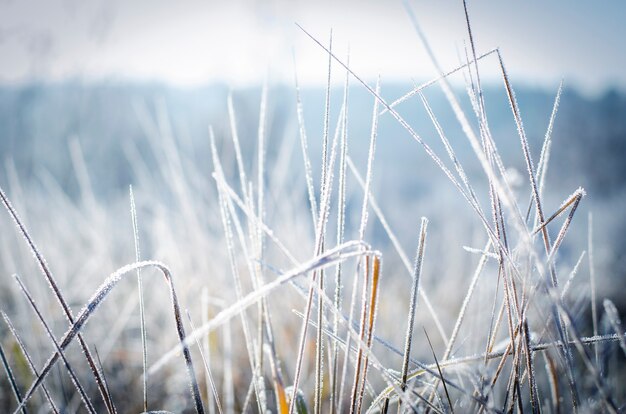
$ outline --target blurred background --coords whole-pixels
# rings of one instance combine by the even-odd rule
[[[179,4],[166,1],[1,1],[0,6],[0,159],[3,165],[0,183],[7,188],[11,174],[26,188],[41,183],[42,174],[54,180],[69,197],[76,197],[79,184],[71,159],[70,142],[79,143],[95,197],[109,202],[135,181],[127,153],[134,144],[149,164],[154,161],[146,150],[147,120],[159,111],[168,116],[178,146],[194,153],[195,162],[209,161],[207,125],[226,131],[226,97],[231,91],[240,119],[244,151],[251,154],[258,121],[258,104],[262,82],[270,85],[268,154],[277,156],[281,144],[298,139],[295,117],[294,73],[303,88],[304,112],[314,158],[319,155],[328,60],[326,53],[296,26],[296,22],[326,45],[332,28],[334,52],[349,59],[353,70],[372,85],[380,74],[383,96],[393,101],[416,85],[438,75],[417,36],[402,2],[364,1],[329,2],[279,1],[188,1]],[[597,265],[619,282],[623,280],[626,264],[622,250],[626,244],[624,210],[626,162],[626,54],[624,50],[626,4],[610,0],[599,5],[581,2],[553,2],[497,3],[471,0],[468,5],[478,55],[499,46],[520,103],[524,122],[537,160],[560,79],[564,80],[565,91],[554,129],[554,141],[547,191],[555,206],[580,184],[589,193],[579,217],[596,210]],[[423,201],[432,196],[427,189],[453,190],[424,154],[390,117],[382,117],[380,149],[375,177],[377,183],[394,181],[381,197],[402,203]],[[444,70],[455,68],[470,53],[462,2],[449,0],[437,2],[409,2]],[[509,155],[510,166],[525,175],[511,113],[506,102],[496,57],[492,55],[479,63],[491,122],[500,150]],[[355,155],[366,146],[372,100],[358,83],[351,81],[350,115]],[[436,86],[427,91],[441,122],[462,148],[469,148]],[[432,142],[437,140],[417,96],[398,107],[410,116],[417,131]],[[337,117],[344,78],[343,68],[333,65],[333,115]],[[418,217],[429,212],[426,206],[397,231],[407,230],[409,241]],[[450,78],[463,96],[463,76]],[[577,227],[586,238],[586,218],[578,218]]]
[[[232,95],[245,164],[251,177],[255,176],[261,85],[268,84],[266,139],[267,216],[278,234],[290,239],[301,260],[311,256],[313,231],[310,221],[296,111],[295,75],[300,85],[314,176],[319,180],[328,56],[296,23],[326,46],[332,36],[332,50],[372,87],[381,76],[381,95],[390,102],[438,75],[414,29],[404,4],[399,1],[164,1],[0,0],[0,185],[7,191],[78,307],[110,271],[135,260],[127,188],[133,184],[137,198],[143,257],[162,260],[190,278],[190,294],[218,269],[228,279],[226,249],[218,243],[222,229],[217,215],[208,127],[213,126],[228,175],[237,183],[228,116],[228,96]],[[610,296],[623,310],[626,306],[626,193],[626,24],[626,2],[614,0],[599,3],[563,1],[498,2],[469,0],[468,9],[478,56],[499,46],[517,97],[534,158],[537,162],[561,79],[565,84],[554,126],[544,201],[550,214],[581,185],[587,192],[558,260],[563,264],[562,277],[566,278],[583,251],[587,251],[580,272],[581,297],[589,297],[590,241],[599,297]],[[421,215],[431,220],[424,286],[444,303],[457,304],[465,291],[450,293],[436,281],[451,276],[466,284],[477,257],[463,250],[464,245],[479,248],[487,241],[477,217],[420,146],[388,114],[381,116],[372,190],[409,256],[414,250]],[[497,57],[492,54],[478,63],[491,131],[523,201],[530,198],[520,142],[501,78]],[[443,70],[450,70],[465,62],[471,53],[462,1],[408,1]],[[354,79],[349,80],[349,153],[364,173],[374,98]],[[438,85],[433,85],[424,92],[476,187],[486,194],[486,178]],[[36,271],[29,252],[18,242],[7,214],[1,214],[0,286],[12,285],[10,275],[17,272],[35,278]],[[419,97],[415,96],[397,107],[415,129],[441,155],[445,153]],[[338,122],[346,71],[335,62],[331,68],[331,135]],[[392,250],[381,225],[373,219],[367,233],[377,249]],[[472,113],[461,71],[449,79],[467,113]],[[362,194],[352,178],[347,208],[359,212]],[[0,303],[18,307],[16,287],[0,290]],[[400,260],[391,252],[385,266],[392,275]],[[349,234],[359,226],[357,213],[347,223]],[[456,311],[451,310],[442,320],[450,321]]]

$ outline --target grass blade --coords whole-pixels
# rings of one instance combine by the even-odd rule
[[[10,385],[14,395],[18,404],[22,404],[22,397],[19,388],[16,383],[15,378],[12,371],[7,359],[6,358],[4,350],[0,343],[0,358],[1,362],[9,380]],[[23,414],[27,414],[28,412],[25,406],[22,406],[21,409]]]
[[[142,379],[143,385],[143,399],[144,411],[148,411],[147,375],[147,338],[145,322],[145,310],[142,279],[139,267],[137,270],[138,292],[140,312],[140,322],[142,345],[142,355],[143,375]],[[135,261],[140,263],[141,259],[139,241],[139,231],[138,227],[137,214],[132,186],[130,186],[129,191],[130,207],[133,230],[133,234],[135,250]]]
[[[429,337],[425,329],[424,328],[424,333],[429,344],[429,346],[432,352],[439,375],[439,378],[441,378],[445,394],[451,410],[453,414],[454,413],[454,409],[450,396],[445,380],[443,380],[444,377],[442,372],[441,367],[436,356],[435,352]]]
[[[215,398],[217,409],[220,414],[223,414],[219,397],[207,358],[206,358],[201,345],[198,338],[196,338],[196,343],[200,352],[207,376],[213,397]],[[195,328],[191,315],[187,309],[186,312],[192,331],[196,329]]]
[[[19,346],[22,353],[26,360],[31,371],[33,375],[38,376],[38,372],[30,355],[27,351],[24,343],[21,337],[13,325],[9,317],[2,311],[0,312],[4,320]],[[58,408],[56,406],[45,384],[42,384],[42,389],[45,396],[51,408],[53,413],[59,414]]]
[[[401,375],[401,382],[400,386],[402,390],[406,389],[407,378],[413,333],[415,316],[418,303],[418,292],[420,283],[421,273],[425,248],[428,223],[427,218],[422,218],[421,223],[419,241],[416,255],[411,292],[407,329],[405,339],[405,343],[404,352]]]

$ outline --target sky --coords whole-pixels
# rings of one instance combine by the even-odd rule
[[[351,69],[366,79],[373,79],[379,74],[387,82],[408,82],[431,78],[437,74],[424,51],[401,0],[272,1],[160,0],[0,0],[0,84],[71,79],[95,80],[116,79],[157,81],[188,86],[224,81],[232,86],[255,84],[267,79],[292,84],[295,64],[300,82],[306,85],[323,85],[326,81],[327,54],[297,27],[296,23],[327,45],[332,28],[333,50],[344,60],[349,52]],[[600,93],[610,87],[626,90],[626,49],[623,44],[626,34],[626,2],[619,0],[593,2],[574,0],[529,1],[519,2],[507,1],[467,0],[477,54],[499,47],[509,73],[514,81],[528,85],[555,89],[560,80],[587,93]],[[408,0],[442,67],[449,70],[457,65],[469,44],[462,0]],[[481,62],[481,76],[485,82],[497,81],[497,59],[492,57]],[[340,82],[343,77],[335,76],[333,81]]]

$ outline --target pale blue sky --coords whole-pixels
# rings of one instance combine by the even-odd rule
[[[87,79],[120,78],[163,81],[176,84],[189,85],[218,81],[241,85],[260,82],[267,74],[276,81],[292,82],[292,48],[296,52],[299,76],[306,84],[324,84],[326,60],[323,52],[295,27],[296,21],[318,38],[326,40],[333,27],[335,50],[343,56],[350,44],[352,66],[362,75],[372,80],[379,72],[385,81],[408,81],[430,77],[434,74],[400,1],[230,1],[103,0],[95,1],[59,0],[0,0],[0,82],[22,82],[32,80],[57,80],[75,77]],[[513,2],[505,1],[469,0],[468,5],[479,53],[499,45],[514,81],[553,88],[563,76],[568,84],[592,93],[602,91],[609,85],[626,89],[626,47],[626,2],[616,0],[592,2],[558,0]],[[444,68],[454,67],[467,41],[462,2],[458,0],[421,1],[410,1]],[[495,79],[497,62],[492,59],[481,65],[486,81]]]

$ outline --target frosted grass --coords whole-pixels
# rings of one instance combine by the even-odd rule
[[[174,394],[156,392],[163,382],[173,389],[181,380],[182,366],[168,363],[183,354],[190,392],[177,397],[183,409],[214,412],[302,412],[311,406],[314,412],[387,412],[391,409],[421,412],[498,412],[602,410],[616,413],[619,404],[618,375],[604,375],[601,356],[611,362],[617,355],[598,352],[613,342],[626,354],[626,340],[615,304],[604,300],[605,319],[613,333],[599,335],[595,270],[590,222],[587,252],[570,252],[567,244],[586,192],[580,188],[567,195],[546,186],[551,154],[559,150],[552,138],[564,83],[558,87],[536,163],[512,84],[498,47],[479,54],[468,7],[463,1],[468,36],[461,64],[444,72],[417,21],[415,12],[405,3],[411,21],[435,68],[436,76],[393,101],[382,99],[380,76],[372,87],[351,68],[350,53],[341,61],[331,44],[326,46],[302,29],[328,60],[327,83],[320,122],[322,133],[312,141],[304,123],[304,105],[295,69],[294,131],[286,130],[282,143],[273,133],[273,96],[266,79],[252,117],[236,108],[232,91],[226,95],[224,125],[208,128],[209,172],[197,167],[178,140],[164,99],[152,107],[136,106],[139,121],[159,171],[147,171],[138,143],[127,143],[127,152],[139,181],[129,191],[133,245],[126,246],[136,262],[118,269],[88,298],[75,297],[79,289],[60,290],[72,280],[56,280],[3,190],[0,198],[36,260],[70,326],[51,317],[47,338],[20,339],[18,332],[34,332],[32,323],[20,314],[20,303],[2,313],[18,346],[3,362],[16,394],[24,381],[16,357],[23,358],[35,379],[16,405],[19,412],[44,403],[57,413],[54,400],[64,396],[64,378],[49,378],[59,359],[76,384],[68,410],[82,402],[91,412],[115,411],[112,393],[120,393],[121,375],[141,376],[141,391],[121,402],[143,398],[143,410],[154,409]],[[411,265],[393,222],[404,225],[421,212],[385,204],[385,215],[379,203],[398,183],[385,183],[377,195],[374,166],[384,131],[377,130],[381,115],[389,117],[423,150],[473,214],[478,232],[468,244],[484,248],[448,244],[425,255],[426,221],[422,221],[415,263]],[[489,125],[488,108],[482,85],[482,65],[493,64],[500,71],[529,183],[527,190],[515,191]],[[77,234],[87,234],[102,257],[112,256],[107,216],[112,214],[94,193],[78,139],[72,140],[69,149],[80,192],[80,207],[61,195],[56,202],[76,217]],[[423,92],[431,86],[440,87],[471,150],[472,159],[461,162],[459,148]],[[354,99],[348,92],[353,78],[372,98],[369,138],[355,136]],[[147,281],[149,266],[163,273],[169,288],[176,334],[157,327],[169,311]],[[118,348],[138,355],[124,370],[112,368],[106,372],[116,380],[107,383],[99,356],[94,363],[83,337],[103,351],[105,364]],[[433,216],[428,242],[463,237],[454,216]],[[396,108],[414,98],[434,128],[433,136],[421,135],[411,117],[401,117]],[[570,294],[584,255],[589,254],[590,278],[576,281],[590,287],[592,297]],[[68,358],[77,338],[93,373],[83,379],[85,369]],[[345,78],[343,96],[331,99],[331,83],[339,68]],[[455,254],[472,261],[467,274],[447,265]],[[453,75],[465,77],[467,97],[460,98],[450,85]],[[50,308],[45,291],[28,297],[34,310]],[[350,157],[353,148],[366,152],[363,177]],[[123,334],[139,302],[137,337]],[[114,289],[122,306],[113,311],[101,305]],[[292,148],[299,142],[301,175],[292,170]],[[118,287],[126,274],[137,276],[137,288]],[[159,198],[154,174],[164,180],[166,202]],[[43,176],[49,192],[63,192],[53,178]],[[76,273],[91,275],[98,266],[86,261]],[[196,375],[191,352],[201,356],[204,371]],[[179,308],[184,301],[191,332],[186,333]],[[40,370],[34,361],[48,354],[50,344],[56,348]],[[180,277],[180,303],[171,278],[174,270]],[[141,202],[141,252],[135,189]],[[380,243],[390,252],[383,275]],[[319,159],[320,178],[314,180],[311,159]],[[582,315],[591,306],[591,337]],[[565,200],[552,213],[547,200]],[[153,255],[172,263],[170,268],[158,260],[139,261]],[[246,137],[249,117],[258,128]],[[65,333],[58,342],[51,332],[63,328]],[[86,304],[74,317],[69,306]],[[471,113],[464,113],[462,99],[469,99]],[[16,184],[15,197],[29,200]],[[429,176],[425,179],[439,191],[439,182]],[[425,324],[419,340],[413,326]],[[148,367],[148,347],[157,360]],[[200,327],[190,318],[201,311]],[[310,145],[321,150],[321,154],[310,154]],[[16,327],[8,318],[16,311]],[[424,259],[437,269],[423,268]],[[94,378],[102,401],[95,394]]]

